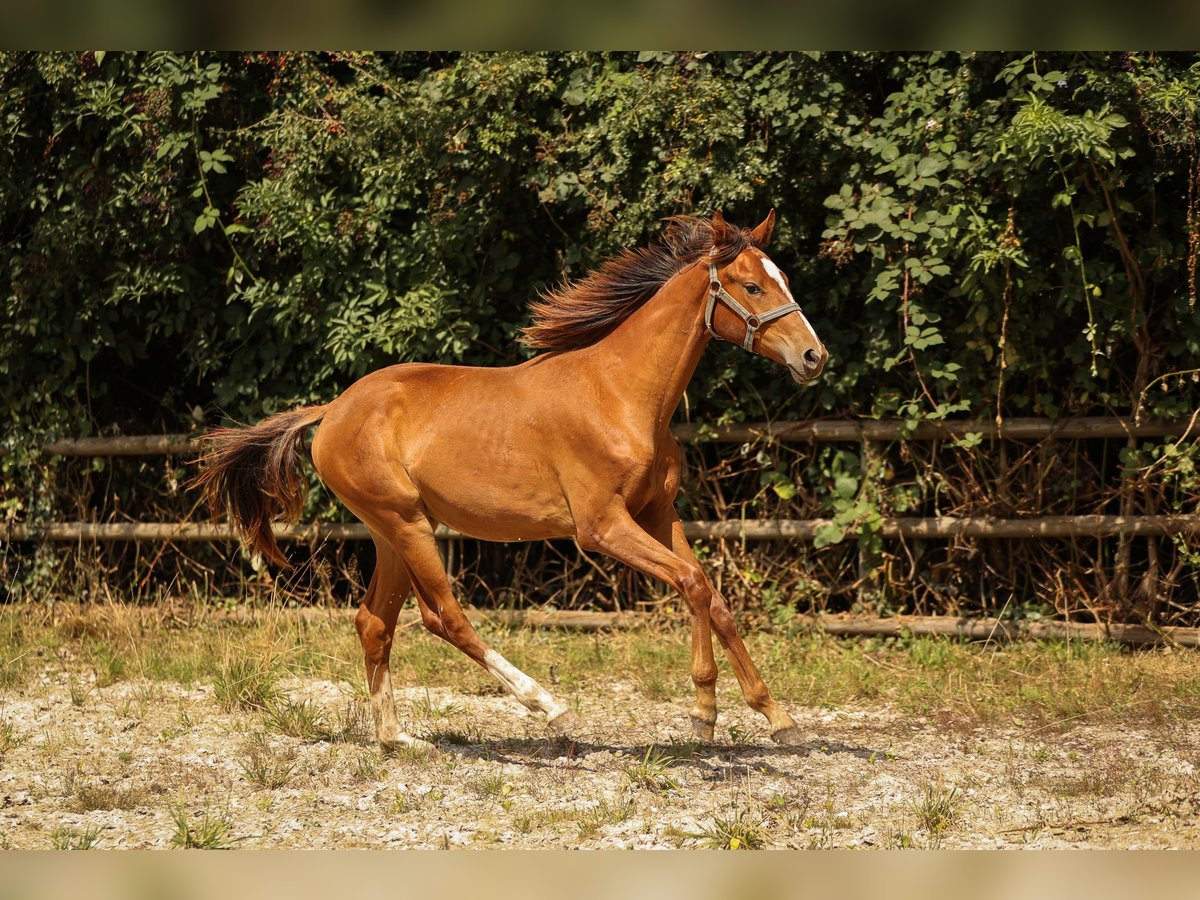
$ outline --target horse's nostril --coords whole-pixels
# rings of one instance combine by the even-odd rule
[[[814,369],[820,362],[820,358],[818,354],[815,350],[810,348],[811,349],[806,350],[803,357],[807,366]]]

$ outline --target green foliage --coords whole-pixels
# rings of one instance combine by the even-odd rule
[[[819,386],[798,395],[784,384],[765,383],[757,399],[715,403],[713,413],[732,420],[786,407],[798,415],[823,410],[921,418],[991,411],[1002,378],[1004,411],[1048,414],[1129,408],[1147,381],[1200,353],[1188,252],[1194,252],[1194,212],[1187,209],[1200,80],[1192,54],[330,54],[7,53],[0,57],[0,223],[5,243],[6,314],[0,329],[4,400],[18,429],[86,430],[96,424],[178,428],[195,410],[249,419],[300,401],[327,399],[368,370],[412,359],[494,365],[521,358],[513,338],[536,291],[584,271],[622,246],[647,241],[667,214],[723,208],[747,222],[775,204],[783,215],[774,250],[832,351],[833,365]],[[762,381],[763,364],[723,348],[706,361],[695,396],[719,395],[723,380]],[[1178,412],[1185,397],[1154,397],[1155,411]]]
[[[773,205],[781,215],[771,251],[832,355],[825,375],[804,391],[736,347],[713,346],[687,398],[695,421],[716,422],[825,415],[898,416],[910,422],[961,416],[1186,415],[1200,405],[1194,374],[1200,347],[1195,265],[1200,244],[1200,60],[1195,53],[91,53],[0,53],[0,262],[0,397],[9,425],[0,437],[1,515],[31,521],[54,517],[53,466],[32,450],[46,435],[185,430],[229,417],[246,422],[301,402],[326,402],[367,371],[411,360],[503,366],[528,355],[513,340],[537,291],[582,274],[621,247],[650,240],[666,215],[723,208],[733,221],[753,224]],[[857,532],[868,542],[882,514],[927,509],[936,491],[928,480],[889,484],[822,450],[804,473],[770,455],[750,491],[761,515],[803,502],[805,483],[818,484],[823,545]],[[56,577],[51,557],[29,561],[11,589],[20,595]],[[1178,479],[1173,509],[1195,506],[1193,490]]]

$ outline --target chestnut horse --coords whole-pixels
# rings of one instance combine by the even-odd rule
[[[483,368],[413,363],[388,367],[361,378],[331,403],[277,414],[253,427],[212,431],[198,482],[215,517],[225,511],[254,552],[286,566],[270,526],[274,518],[296,519],[303,505],[306,480],[299,469],[307,429],[318,424],[310,457],[322,481],[370,529],[378,562],[356,617],[379,744],[384,748],[419,743],[399,727],[389,677],[389,659],[397,615],[411,591],[415,593],[424,625],[485,668],[526,707],[545,713],[552,728],[571,734],[581,727],[573,713],[479,637],[452,592],[434,537],[438,522],[481,540],[512,541],[573,537],[585,551],[599,551],[676,588],[691,611],[691,673],[697,696],[690,720],[699,739],[714,738],[716,668],[710,634],[715,630],[749,705],[767,718],[775,742],[798,744],[802,732],[768,690],[737,631],[730,609],[695,559],[673,505],[680,481],[680,450],[668,426],[708,342],[714,335],[784,365],[798,383],[818,376],[828,353],[790,294],[787,278],[764,252],[774,224],[774,210],[752,231],[728,225],[719,212],[710,220],[677,216],[655,245],[622,253],[585,278],[539,298],[524,343],[548,351],[512,368]]]

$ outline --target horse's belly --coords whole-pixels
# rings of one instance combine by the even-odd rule
[[[571,536],[575,531],[573,519],[555,479],[532,465],[475,467],[462,465],[453,472],[410,471],[426,508],[437,521],[470,536],[493,541],[522,541]]]

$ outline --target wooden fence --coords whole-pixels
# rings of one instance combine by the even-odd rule
[[[1137,422],[1124,418],[1009,419],[1004,422],[968,420],[922,422],[830,420],[738,424],[722,426],[678,425],[672,430],[680,441],[739,443],[760,440],[795,442],[854,442],[866,445],[894,441],[927,441],[959,438],[970,435],[1011,440],[1176,438],[1180,440],[1200,435],[1200,414],[1188,420],[1165,422]],[[1200,515],[1077,515],[1002,519],[987,517],[901,517],[884,519],[880,531],[885,538],[941,539],[961,536],[1011,539],[1200,534]],[[0,539],[12,541],[222,541],[236,538],[229,525],[210,523],[124,523],[58,522],[37,524],[15,523],[0,527]],[[101,457],[194,454],[200,450],[200,435],[156,435],[60,439],[43,447],[46,454],[73,457]],[[684,529],[690,539],[721,538],[754,541],[810,540],[827,519],[771,520],[687,521]],[[275,533],[280,540],[368,540],[368,530],[360,524],[320,524],[299,526],[275,525]],[[437,532],[441,539],[462,538],[461,534],[443,527]]]

